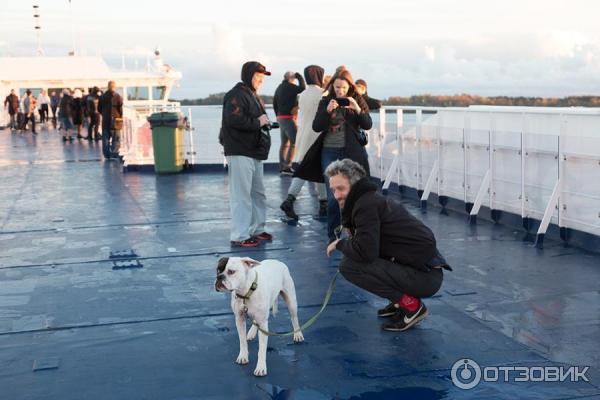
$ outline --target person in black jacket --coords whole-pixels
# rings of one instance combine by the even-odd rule
[[[66,88],[62,91],[62,96],[60,99],[58,114],[59,119],[61,123],[59,128],[63,130],[62,140],[66,142],[67,140],[72,141],[74,136],[72,136],[74,127],[72,120],[72,98],[70,89]]]
[[[15,90],[11,88],[10,94],[5,98],[4,103],[4,108],[7,108],[10,116],[10,129],[14,130],[18,128],[17,119],[17,115],[19,111],[19,97],[15,94]]]
[[[102,148],[105,159],[119,158],[120,136],[120,132],[122,128],[123,120],[123,101],[120,95],[116,91],[116,85],[115,81],[108,81],[108,90],[100,97],[98,109],[102,116]]]
[[[372,111],[380,109],[382,105],[382,101],[374,98],[370,97],[367,92],[367,85],[366,81],[362,79],[358,79],[355,83],[357,91],[365,100],[368,106],[370,111]]]
[[[306,89],[306,85],[304,79],[300,73],[289,71],[284,74],[284,79],[280,85],[276,89],[273,100],[273,108],[280,126],[281,143],[279,152],[280,172],[283,175],[293,175],[292,162],[294,155],[297,130],[296,117],[293,110],[297,108],[297,96]],[[298,80],[298,85],[294,84],[295,80]]]
[[[99,100],[101,95],[101,91],[98,87],[94,87],[91,92],[86,99],[86,107],[88,116],[89,116],[88,133],[87,140],[100,140],[99,129],[101,118],[99,111]]]
[[[242,67],[241,75],[242,81],[238,83],[225,95],[222,114],[222,125],[218,140],[223,146],[228,165],[228,169],[231,218],[230,244],[234,247],[257,247],[262,240],[272,240],[272,235],[264,231],[266,220],[266,198],[263,180],[263,166],[262,161],[267,159],[270,148],[269,120],[261,100],[256,93],[262,84],[265,75],[272,75],[261,63],[254,61],[248,61]]]
[[[343,255],[339,268],[342,275],[350,282],[374,294],[389,300],[390,304],[377,312],[379,317],[392,317],[391,322],[384,324],[383,329],[391,331],[404,331],[424,319],[428,312],[421,298],[433,296],[440,288],[443,278],[443,269],[451,270],[437,249],[435,237],[431,230],[411,214],[399,203],[377,192],[377,186],[370,181],[362,167],[357,163],[347,158],[330,164],[325,172],[329,179],[330,187],[342,211],[342,225],[350,233],[347,238],[337,239],[328,245],[327,252],[328,257],[335,250],[341,251]]]
[[[320,101],[313,124],[313,131],[322,132],[306,154],[294,176],[313,182],[325,182],[324,171],[332,161],[348,158],[357,162],[369,173],[368,155],[359,140],[360,129],[369,130],[372,126],[372,122],[366,102],[355,90],[354,81],[349,71],[343,69],[331,80],[329,94]],[[329,189],[327,195],[328,205],[327,209],[328,229],[329,240],[333,241],[335,237],[334,230],[340,223],[340,213],[338,205]]]
[[[75,89],[73,93],[73,97],[71,100],[71,115],[74,127],[77,133],[77,139],[82,139],[81,131],[84,120],[84,112],[85,104],[82,97],[82,93],[81,89]]]

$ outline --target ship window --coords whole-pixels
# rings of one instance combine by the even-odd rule
[[[33,96],[34,96],[37,98],[41,92],[42,89],[38,88],[29,88],[29,90],[31,90]],[[19,91],[19,98],[23,98],[25,95],[27,88],[21,88]]]
[[[127,99],[130,100],[148,100],[149,98],[148,87],[128,87],[127,90]]]
[[[157,87],[152,87],[152,96],[153,100],[163,100],[165,96],[166,91],[166,87],[164,86],[155,86]]]

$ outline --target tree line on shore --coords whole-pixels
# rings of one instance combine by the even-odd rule
[[[407,97],[393,96],[383,100],[383,105],[396,106],[450,107],[466,107],[472,105],[517,106],[550,107],[600,107],[600,96],[571,96],[560,98],[530,97],[520,96],[516,97],[500,96],[486,97],[466,94],[450,95],[436,95],[425,94],[421,95],[415,95]],[[222,105],[225,92],[220,93],[210,94],[207,98],[187,99],[180,100],[181,105]],[[267,95],[260,95],[265,104],[272,104],[273,96]]]

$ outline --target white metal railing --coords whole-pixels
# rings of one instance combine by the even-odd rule
[[[483,204],[494,210],[506,211],[542,221],[537,234],[542,240],[550,222],[562,227],[576,229],[600,236],[600,135],[600,109],[545,109],[518,107],[423,108],[415,107],[396,107],[390,115],[390,108],[380,110],[379,123],[372,133],[368,151],[373,175],[382,179],[385,190],[393,183],[418,189],[422,201],[426,201],[430,193],[455,198],[472,205],[470,216],[476,216]],[[405,111],[414,112],[414,117],[408,118]],[[436,113],[425,116],[424,111]]]
[[[159,112],[163,111],[168,112],[177,112],[181,110],[180,102],[155,102],[149,101],[142,103],[129,102],[126,106],[126,108],[130,108],[143,115],[149,115],[155,112]]]
[[[584,231],[600,236],[600,181],[600,111],[596,109],[556,109],[513,107],[428,108],[423,107],[387,107],[372,115],[374,123],[367,148],[372,175],[384,180],[384,189],[395,183],[417,189],[424,202],[432,192],[442,196],[458,199],[472,205],[471,215],[476,216],[482,206],[542,221],[539,233],[543,234],[548,223]],[[185,132],[184,151],[185,157],[190,164],[219,164],[223,162],[222,148],[218,142],[218,134],[221,120],[220,107],[204,107],[194,110],[194,121],[189,107],[186,111],[191,128]],[[127,107],[122,150],[126,164],[145,165],[154,163],[150,128],[145,118],[150,112],[166,110],[181,111],[179,104],[173,104],[141,110],[137,107]],[[272,149],[268,162],[278,162],[279,133],[275,130],[272,134]]]
[[[5,110],[3,106],[0,106],[0,127],[6,127],[9,125],[10,121],[10,117],[7,110]]]
[[[125,166],[132,164],[137,165],[154,165],[154,159],[151,132],[147,117],[154,112],[179,112],[181,107],[179,102],[150,102],[142,104],[134,104],[130,103],[124,106],[124,125],[121,137],[121,145],[119,153],[123,157]]]

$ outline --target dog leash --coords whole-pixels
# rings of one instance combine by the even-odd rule
[[[332,279],[325,295],[323,303],[319,311],[296,330],[288,332],[282,333],[272,332],[264,330],[254,319],[252,323],[260,332],[268,336],[290,336],[307,328],[314,324],[326,307],[332,295],[336,282],[337,278],[339,274],[339,269]]]

